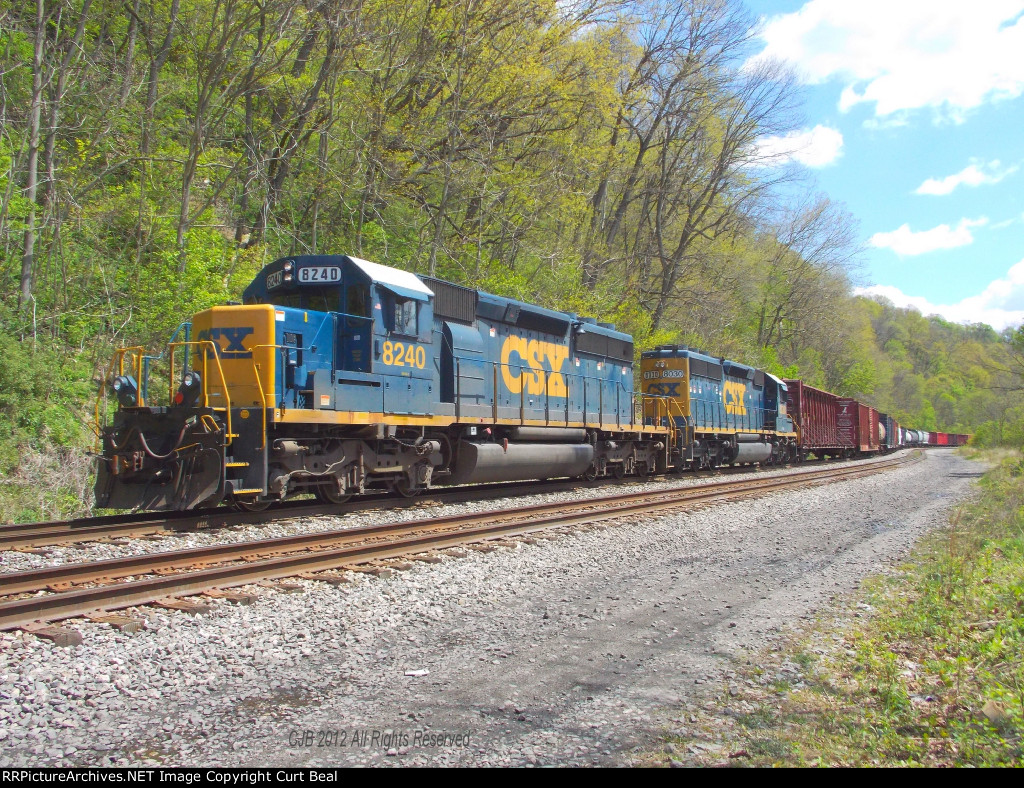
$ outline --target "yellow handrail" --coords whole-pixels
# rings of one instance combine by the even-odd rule
[[[201,378],[202,392],[202,406],[216,410],[223,409],[210,404],[210,397],[208,389],[209,381],[209,361],[211,357],[215,362],[225,400],[223,408],[226,418],[225,447],[232,442],[233,437],[230,394],[222,367],[217,344],[211,340],[190,340],[192,341],[174,342],[169,344],[169,381],[170,395],[173,401],[175,378],[175,349],[193,346],[206,349],[202,354],[203,369]]]
[[[260,366],[256,361],[256,350],[261,349],[278,349],[292,346],[272,344],[262,344],[251,347],[254,373],[261,402],[262,420],[262,444],[260,448],[261,452],[266,447],[267,441],[267,401],[266,394],[263,388],[260,373]]]
[[[94,412],[95,425],[94,432],[99,441],[102,437],[102,427],[100,419],[100,412],[102,403],[106,398],[108,381],[114,376],[114,368],[117,367],[117,376],[124,375],[124,356],[131,353],[133,360],[133,370],[135,379],[140,387],[138,394],[139,399],[138,406],[144,406],[144,401],[142,395],[142,357],[145,349],[141,346],[134,346],[116,350],[98,391]],[[101,447],[97,443],[97,452]]]

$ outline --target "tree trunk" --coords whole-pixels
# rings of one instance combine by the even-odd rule
[[[127,33],[126,49],[124,71],[119,99],[122,109],[127,101],[131,90],[134,55],[137,37],[139,14],[141,0],[134,0]]]
[[[35,35],[33,63],[33,83],[29,117],[29,145],[26,182],[26,198],[28,205],[22,262],[18,308],[24,307],[33,296],[33,277],[34,267],[36,203],[38,180],[38,164],[41,130],[43,52],[45,39],[45,23],[46,17],[44,0],[37,0],[36,28]]]
[[[145,231],[145,202],[146,188],[149,171],[149,156],[151,144],[151,131],[158,94],[159,75],[169,55],[174,40],[176,23],[181,0],[173,0],[170,11],[170,17],[164,38],[158,50],[152,54],[147,82],[147,97],[143,114],[140,147],[139,199],[138,206],[138,220],[136,250],[136,271],[140,264],[143,250],[146,244]]]

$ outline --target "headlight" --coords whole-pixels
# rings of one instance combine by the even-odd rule
[[[174,405],[186,405],[191,406],[196,402],[199,396],[201,388],[201,375],[196,371],[190,370],[183,376],[181,384],[173,399]]]
[[[133,377],[120,375],[115,377],[111,383],[111,387],[122,407],[134,407],[138,401],[138,385]]]

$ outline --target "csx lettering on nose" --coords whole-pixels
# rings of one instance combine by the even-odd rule
[[[215,327],[201,332],[197,337],[200,341],[210,340],[216,343],[220,349],[220,355],[224,358],[232,358],[236,359],[251,358],[253,354],[244,346],[243,339],[254,332],[254,328],[250,327]]]

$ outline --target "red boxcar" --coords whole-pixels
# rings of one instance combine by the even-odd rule
[[[839,398],[838,403],[838,421],[841,441],[846,445],[851,445],[858,451],[862,453],[878,452],[880,446],[879,433],[879,415],[877,410],[849,398]]]
[[[785,380],[788,390],[788,412],[797,427],[801,454],[814,453],[818,457],[838,456],[853,449],[853,440],[848,440],[844,443],[841,437],[838,421],[838,397],[828,392],[814,388],[798,380]]]

